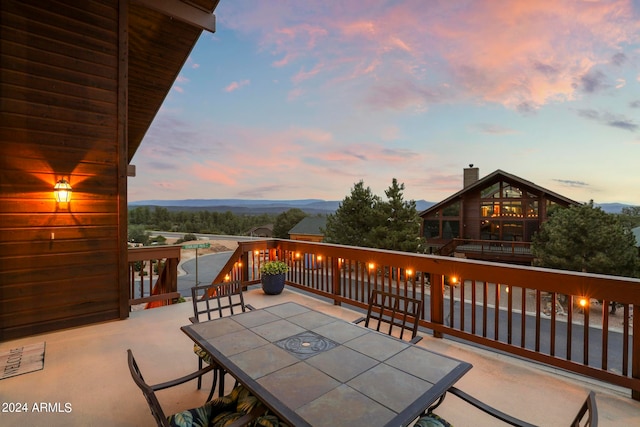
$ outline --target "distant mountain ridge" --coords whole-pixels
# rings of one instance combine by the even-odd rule
[[[220,212],[225,212],[229,211],[234,213],[255,214],[265,213],[276,214],[295,208],[300,209],[309,214],[326,214],[335,212],[342,201],[328,201],[320,199],[276,200],[232,199],[185,199],[183,200],[148,200],[129,202],[129,207],[134,208],[139,206],[164,207],[171,211],[187,210],[186,211],[204,210]],[[622,209],[633,205],[618,203],[601,203],[596,205],[608,213],[621,213]],[[420,212],[434,205],[436,203],[418,199],[416,203],[417,211]]]
[[[186,210],[204,210],[220,212],[230,211],[234,213],[259,214],[262,213],[280,213],[290,209],[297,208],[309,214],[326,214],[335,212],[342,201],[327,201],[319,199],[279,200],[224,199],[186,199],[182,200],[147,200],[131,202],[127,203],[131,209],[140,206],[163,207],[171,211]],[[418,212],[426,209],[435,203],[422,200],[415,202]]]

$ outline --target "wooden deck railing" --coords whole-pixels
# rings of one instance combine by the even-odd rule
[[[439,255],[448,256],[456,252],[472,254],[473,256],[468,258],[476,257],[479,259],[492,260],[490,259],[501,260],[528,261],[529,263],[533,259],[530,242],[514,241],[486,240],[462,239],[456,238],[439,248],[436,254]]]
[[[241,280],[247,285],[260,282],[259,265],[267,259],[282,259],[292,267],[287,276],[287,285],[332,299],[336,305],[345,304],[365,309],[371,289],[377,288],[424,300],[424,308],[420,325],[437,337],[449,336],[590,377],[630,389],[633,398],[640,401],[640,334],[632,334],[640,328],[640,279],[570,272],[437,256],[287,240],[239,242],[237,250],[214,281]],[[608,306],[613,302],[619,307],[615,315],[609,314]],[[579,307],[579,301],[586,301],[586,307]]]
[[[177,290],[177,269],[180,259],[180,245],[167,246],[153,246],[133,248],[129,248],[128,252],[129,272],[129,306],[146,304],[146,308],[151,308],[156,306],[172,304],[173,300],[181,297]]]

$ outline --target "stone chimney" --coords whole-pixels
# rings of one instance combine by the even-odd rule
[[[463,178],[463,188],[466,188],[479,180],[479,168],[475,167],[473,167],[474,165],[469,163],[469,167],[464,169]]]

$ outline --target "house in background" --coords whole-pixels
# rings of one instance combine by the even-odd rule
[[[246,234],[252,237],[258,237],[269,238],[273,237],[273,224],[265,224],[267,225],[258,226],[251,229]]]
[[[533,258],[529,249],[532,238],[553,209],[581,204],[502,170],[497,170],[479,180],[479,169],[471,165],[463,171],[463,189],[444,200],[419,213],[422,219],[421,234],[426,240],[429,253],[444,255],[453,255],[468,258],[522,264],[530,264]]]
[[[0,341],[64,328],[129,317],[129,269],[127,241],[127,182],[130,163],[151,123],[203,30],[214,32],[216,0],[61,0],[53,2],[38,0],[1,0],[0,7],[0,192]],[[56,202],[53,189],[57,182],[70,184],[72,190],[70,202]]]
[[[317,215],[315,216],[309,216],[304,218],[289,231],[289,238],[293,240],[313,242],[322,242],[324,239],[324,230],[326,227],[327,216],[323,215]]]

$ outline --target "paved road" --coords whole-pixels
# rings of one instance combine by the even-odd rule
[[[210,284],[221,270],[233,253],[232,250],[227,252],[222,252],[200,256],[197,259],[197,282],[200,284]],[[196,286],[196,257],[181,264],[181,268],[186,274],[178,276],[178,291],[182,296],[186,297],[191,295],[190,287]]]

